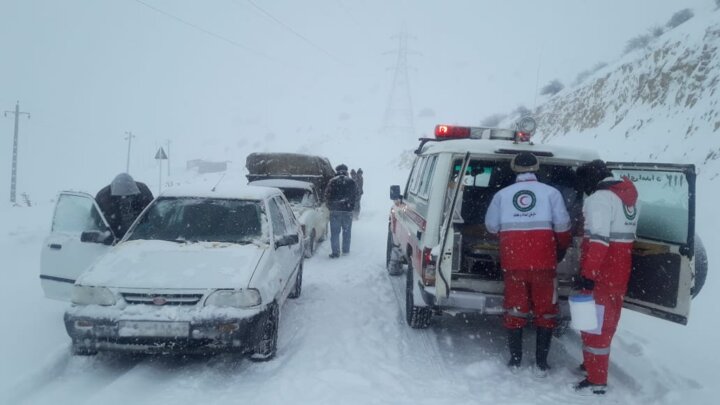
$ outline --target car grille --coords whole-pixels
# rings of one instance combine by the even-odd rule
[[[131,293],[122,293],[123,299],[129,304],[163,305],[194,305],[198,303],[204,295],[202,294],[153,294]]]

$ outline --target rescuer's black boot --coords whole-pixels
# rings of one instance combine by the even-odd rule
[[[539,377],[545,377],[550,367],[547,362],[547,359],[549,352],[553,329],[551,328],[546,328],[538,327],[536,330],[536,375]]]
[[[510,353],[510,359],[508,363],[508,367],[512,369],[516,369],[520,366],[522,358],[522,342],[523,328],[516,328],[514,329],[508,329],[508,345]]]

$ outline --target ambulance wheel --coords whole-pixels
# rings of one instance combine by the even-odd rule
[[[414,303],[413,280],[414,271],[411,262],[409,262],[406,274],[406,292],[405,296],[406,300],[406,319],[407,323],[411,328],[418,329],[424,329],[429,326],[432,314],[430,308],[426,307],[415,306]]]
[[[694,246],[694,252],[695,270],[694,285],[691,290],[691,294],[694,299],[702,289],[706,281],[708,265],[708,260],[705,248],[699,236],[695,233]]]

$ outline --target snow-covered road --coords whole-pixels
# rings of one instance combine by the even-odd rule
[[[474,316],[438,317],[429,330],[412,330],[405,325],[402,310],[404,277],[389,277],[384,270],[386,212],[380,203],[354,224],[352,254],[334,260],[328,259],[328,243],[321,244],[316,256],[306,261],[303,293],[300,299],[287,302],[282,314],[278,357],[267,363],[253,363],[232,355],[184,358],[101,354],[95,357],[71,357],[62,321],[63,304],[43,299],[37,278],[38,254],[50,208],[14,209],[3,214],[3,223],[10,223],[9,231],[4,229],[0,245],[6,282],[2,286],[3,334],[1,338],[0,403],[15,404],[149,403],[358,404],[457,404],[500,403],[537,404],[584,403],[595,400],[576,397],[567,386],[579,378],[570,371],[579,364],[580,352],[579,337],[571,332],[554,342],[551,354],[552,374],[544,380],[534,379],[529,366],[515,376],[506,369],[505,335],[498,318]],[[613,348],[610,392],[604,403],[671,403],[691,391],[695,396],[705,391],[700,383],[669,370],[667,359],[649,357],[645,349],[650,339],[633,329],[625,331],[622,327]],[[528,332],[525,339],[525,363],[529,365],[534,355],[534,333]],[[672,327],[667,324],[625,311],[623,319],[635,318],[650,322],[655,329]]]

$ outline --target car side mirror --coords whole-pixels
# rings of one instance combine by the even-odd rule
[[[275,243],[275,247],[278,248],[284,246],[289,246],[294,245],[299,243],[299,235],[297,234],[293,234],[289,235],[285,235],[276,239]]]
[[[390,188],[390,199],[393,200],[398,200],[402,198],[399,185],[392,185]]]
[[[111,231],[85,231],[81,233],[81,242],[92,243],[98,243],[106,245],[112,245],[115,240],[114,236]]]

